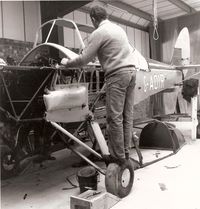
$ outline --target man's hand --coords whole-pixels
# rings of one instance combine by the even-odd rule
[[[56,69],[60,69],[62,67],[58,64],[56,64],[55,67]]]
[[[61,61],[61,65],[62,65],[66,66],[68,62],[69,59],[67,58],[63,58]]]
[[[58,64],[55,65],[55,68],[58,69],[64,69],[67,64],[69,59],[67,58],[63,58],[60,63],[60,65]]]

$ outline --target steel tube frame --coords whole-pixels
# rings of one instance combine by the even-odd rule
[[[87,145],[81,141],[65,129],[59,125],[55,122],[50,121],[50,122],[53,126],[64,134],[66,135],[79,144],[85,148],[93,154],[101,159],[102,159],[102,156]]]

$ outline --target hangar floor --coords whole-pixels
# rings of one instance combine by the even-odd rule
[[[115,205],[113,209],[131,208],[140,209],[180,209],[200,209],[200,203],[199,199],[200,189],[200,163],[198,163],[198,159],[200,159],[200,140],[197,140],[183,146],[177,154],[143,168],[136,170],[134,182],[132,190],[130,194]],[[42,166],[31,164],[18,176],[1,182],[1,209],[70,209],[70,195],[79,195],[79,188],[75,188],[69,189],[72,187],[66,179],[67,178],[73,183],[77,185],[76,173],[81,167],[75,168],[70,165],[78,161],[77,157],[70,153],[70,151],[63,150],[53,154],[57,157],[57,161],[46,161]],[[163,152],[153,151],[145,152],[146,158],[150,159],[152,156],[157,157],[160,152],[161,156]],[[100,181],[97,188],[104,190],[104,176],[100,174]],[[98,162],[98,165],[105,169],[105,164],[102,162]]]

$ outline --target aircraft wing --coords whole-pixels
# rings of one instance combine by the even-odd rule
[[[176,69],[180,70],[185,69],[189,69],[200,68],[200,64],[196,64],[192,65],[193,64],[189,65],[185,65],[175,66]]]

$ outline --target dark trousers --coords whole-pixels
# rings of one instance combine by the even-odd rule
[[[124,72],[121,72],[110,77],[106,81],[106,106],[107,114],[108,136],[108,145],[110,154],[114,157],[119,158],[125,158],[125,153],[129,153],[130,141],[132,136],[133,116],[133,108],[135,80],[136,76],[136,71],[132,67],[128,67],[128,69],[124,68]]]

